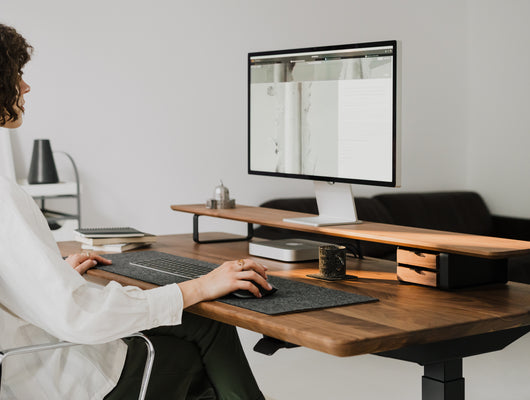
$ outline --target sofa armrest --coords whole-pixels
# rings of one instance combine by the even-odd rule
[[[493,235],[500,237],[513,239],[530,241],[530,219],[492,215],[493,231]]]

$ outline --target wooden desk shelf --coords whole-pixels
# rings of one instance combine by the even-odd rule
[[[171,205],[173,210],[192,214],[239,221],[255,224],[345,238],[389,244],[409,249],[413,251],[424,250],[442,255],[446,260],[443,268],[435,271],[437,287],[448,289],[479,284],[506,282],[507,259],[511,257],[530,254],[530,242],[517,240],[450,232],[370,222],[348,225],[317,227],[285,222],[283,218],[311,217],[311,214],[266,208],[240,205],[233,209],[209,209],[200,203],[189,205]]]

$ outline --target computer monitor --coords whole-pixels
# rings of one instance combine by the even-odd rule
[[[361,184],[394,187],[399,186],[400,174],[400,78],[400,50],[398,40],[274,51],[248,53],[248,174],[314,180],[319,216],[311,219],[298,219],[289,221],[317,226],[358,223],[351,184]]]

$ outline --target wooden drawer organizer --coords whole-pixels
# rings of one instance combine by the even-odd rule
[[[430,253],[423,251],[398,248],[397,253],[397,278],[401,281],[419,284],[434,287],[438,287],[438,274],[440,253]]]
[[[406,248],[397,248],[397,277],[399,281],[446,289],[453,289],[476,285],[494,283],[507,283],[507,259],[487,259],[460,255],[440,252],[435,252]]]

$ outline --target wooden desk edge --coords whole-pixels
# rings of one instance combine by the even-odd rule
[[[493,326],[501,324],[503,330],[530,324],[530,312],[521,310],[518,315],[512,315],[509,321],[503,319],[493,318],[490,324],[477,324],[473,322],[467,322],[453,325],[442,328],[428,328],[404,335],[403,331],[399,330],[372,338],[365,338],[358,341],[344,340],[337,337],[317,335],[306,330],[295,334],[288,328],[283,328],[280,319],[290,315],[303,314],[299,313],[279,315],[268,315],[215,301],[207,301],[195,305],[186,309],[185,311],[272,337],[328,354],[340,357],[346,357],[384,352],[398,349],[411,345],[415,345],[433,343],[433,338],[440,337],[444,340],[449,340],[463,337],[461,333],[463,329],[468,336],[490,332]],[[146,290],[158,287],[156,285],[120,275],[100,270],[88,270],[87,274],[95,278],[108,281],[113,280],[123,285],[131,285]],[[342,308],[334,307],[330,310]],[[323,309],[314,312],[327,310]]]
[[[405,346],[435,342],[497,330],[502,330],[530,324],[530,306],[527,300],[530,296],[529,285],[510,283],[506,285],[495,286],[503,292],[508,289],[511,299],[509,304],[504,301],[500,304],[503,311],[488,312],[494,304],[487,293],[485,298],[486,308],[478,323],[475,319],[457,324],[452,323],[446,326],[433,327],[427,324],[424,329],[406,332],[396,327],[389,329],[386,333],[375,335],[367,334],[360,337],[356,335],[342,336],[329,335],[302,328],[308,324],[312,324],[324,315],[339,316],[348,314],[348,309],[353,310],[357,319],[357,306],[362,316],[367,314],[361,310],[365,307],[386,308],[389,304],[385,299],[385,278],[383,277],[383,286],[378,288],[376,292],[365,293],[380,298],[380,302],[364,305],[346,306],[300,313],[271,316],[243,309],[218,302],[203,302],[186,310],[190,312],[306,347],[318,351],[342,357],[374,353],[401,348]],[[193,242],[191,233],[179,235],[162,235],[150,249],[172,253],[175,251],[185,256],[195,256],[199,247],[208,253],[214,251],[219,258],[218,250],[227,248],[226,244],[197,245]],[[100,280],[103,285],[111,279],[123,284],[136,286],[145,289],[152,289],[155,285],[99,270],[89,270],[87,279]],[[60,242],[59,246],[63,255],[80,252],[80,242]],[[464,292],[464,302],[470,296],[475,297],[474,292],[484,297],[483,289],[478,288]],[[243,242],[232,244],[237,249],[233,254],[239,254],[247,247]],[[232,251],[222,252],[220,259],[232,259]],[[371,318],[360,317],[360,322],[370,324]],[[424,291],[425,289],[410,286],[411,291]],[[455,296],[460,297],[457,290]]]
[[[292,343],[318,351],[341,357],[353,356],[363,354],[368,354],[364,351],[352,350],[352,343],[347,341],[339,340],[330,337],[324,338],[319,335],[307,335],[295,338],[278,330],[278,328],[270,325],[267,321],[274,320],[276,317],[244,309],[224,303],[212,301],[198,303],[186,309],[185,311],[228,324],[236,326]],[[135,286],[145,290],[156,288],[156,285],[120,275],[101,270],[91,269],[86,272],[92,278],[96,278],[99,284],[103,281],[115,281],[123,285]],[[375,344],[373,351],[382,351]],[[242,309],[245,314],[243,318],[242,314]]]

